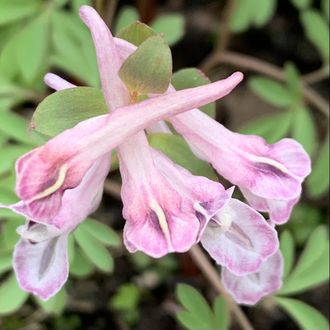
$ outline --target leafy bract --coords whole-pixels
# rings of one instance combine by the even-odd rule
[[[127,41],[137,46],[138,46],[150,37],[155,36],[158,34],[155,32],[149,27],[145,24],[138,21],[137,21],[122,29],[118,32],[117,37],[118,37]]]
[[[38,106],[32,118],[32,127],[39,133],[52,137],[60,133],[66,129],[71,128],[80,122],[89,118],[107,113],[108,111],[101,90],[89,87],[77,87],[75,88],[62,90],[54,93],[45,98]]]
[[[160,36],[155,36],[147,39],[138,47],[136,51],[127,58],[120,69],[119,74],[120,77],[127,87],[130,92],[137,92],[138,94],[163,93],[167,90],[171,79],[172,71],[172,59],[171,52],[168,46]]]

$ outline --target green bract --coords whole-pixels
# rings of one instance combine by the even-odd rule
[[[134,23],[133,23],[126,27],[120,30],[117,36],[122,39],[126,40],[131,43],[137,46],[138,46],[150,37],[155,36],[158,34],[155,32],[149,27],[145,24],[138,21]]]
[[[164,93],[167,89],[171,80],[172,70],[172,61],[171,52],[168,46],[162,38],[158,36],[154,36],[149,38],[143,42],[133,54],[131,54],[123,64],[119,72],[120,77],[130,91],[131,92],[136,92],[140,94],[159,93]]]
[[[53,137],[66,129],[71,128],[82,121],[92,117],[108,113],[102,92],[98,89],[89,87],[75,87],[77,88],[68,89],[56,92],[44,99],[39,105],[33,115],[31,126],[38,132],[44,135]]]

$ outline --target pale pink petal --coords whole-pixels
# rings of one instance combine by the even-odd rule
[[[72,88],[76,87],[77,86],[69,82],[55,74],[51,73],[47,73],[44,78],[44,82],[50,87],[56,90],[60,90]]]
[[[263,261],[270,257],[278,248],[277,232],[267,223],[259,213],[247,205],[235,199],[231,199],[217,214],[209,223],[202,236],[201,241],[203,246],[214,260],[219,264],[226,267],[232,272],[237,275],[243,275],[255,272],[259,270]]]
[[[17,228],[17,232],[21,237],[23,239],[32,243],[37,243],[41,242],[46,241],[55,237],[59,236],[64,233],[59,229],[51,225],[41,223],[37,223],[31,220],[27,220],[26,224],[22,225]]]
[[[249,191],[245,189],[241,189],[244,196],[250,205],[257,210],[261,212],[269,212],[269,219],[273,222],[279,225],[285,223],[289,220],[292,210],[294,206],[298,201],[299,197],[295,198],[291,200],[285,200],[267,199],[259,197],[253,194]]]
[[[80,9],[80,16],[91,32],[95,47],[100,75],[102,87],[106,102],[110,111],[117,109],[117,108],[130,103],[129,94],[125,86],[119,77],[118,73],[122,63],[122,61],[117,51],[114,40],[110,31],[105,23],[96,11],[95,9],[89,6],[82,6]]]
[[[237,276],[235,275],[225,268],[222,268],[222,280],[226,289],[233,297],[237,303],[242,304],[253,305],[257,303],[261,298],[278,290],[282,286],[283,263],[283,259],[279,249],[276,253],[263,263],[261,269],[256,273],[243,276]]]
[[[14,252],[14,258],[13,265],[19,284],[23,290],[30,292],[38,296],[43,300],[47,300],[58,292],[67,280],[68,276],[67,240],[67,234],[62,234],[64,235],[56,237],[37,243],[31,243],[27,240],[21,239],[16,246]]]

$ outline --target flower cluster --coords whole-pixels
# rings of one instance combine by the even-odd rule
[[[111,151],[117,147],[122,183],[123,216],[126,221],[124,229],[124,243],[130,252],[141,251],[155,258],[161,257],[170,252],[185,252],[199,242],[222,269],[223,284],[239,303],[254,304],[263,296],[279,288],[281,284],[282,258],[279,251],[277,233],[273,226],[286,222],[301,193],[301,184],[310,171],[310,160],[303,148],[294,140],[284,139],[272,145],[267,144],[262,138],[233,133],[196,108],[226,96],[244,77],[238,72],[226,79],[203,86],[179,91],[170,86],[165,94],[151,95],[148,99],[138,103],[132,101],[131,96],[118,74],[123,62],[136,50],[135,46],[123,40],[114,38],[105,24],[93,8],[84,5],[80,10],[81,18],[91,31],[96,51],[103,93],[110,113],[84,121],[58,135],[39,148],[33,150],[19,159],[16,165],[17,180],[16,191],[21,201],[13,205],[5,206],[26,217],[26,224],[18,229],[21,238],[16,246],[14,254],[14,267],[20,286],[46,300],[62,287],[68,276],[67,239],[70,232],[91,213],[96,209],[101,199],[104,181],[109,171]],[[148,145],[147,132],[162,130],[171,135],[171,131],[164,122],[166,118],[177,132],[181,134],[198,157],[209,162],[218,173],[240,189],[248,203],[232,198],[234,187],[226,189],[218,182],[194,175]],[[45,83],[57,90],[76,87],[54,74],[46,74]],[[270,218],[266,220],[258,211],[267,212]]]

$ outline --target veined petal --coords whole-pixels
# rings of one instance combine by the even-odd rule
[[[205,227],[211,218],[230,201],[234,188],[234,186],[226,190],[220,183],[213,181],[201,176],[194,176],[189,171],[173,162],[159,151],[153,149],[152,154],[157,168],[173,187],[179,192],[181,196],[184,196],[192,201],[195,213],[200,222],[200,233],[202,233]]]
[[[275,253],[278,248],[277,232],[267,223],[259,213],[247,205],[235,199],[231,199],[217,214],[209,223],[200,239],[203,246],[214,260],[219,264],[227,268],[236,275],[240,276],[258,271],[265,260]]]
[[[249,190],[254,194],[267,199],[290,200],[299,196],[301,192],[301,184],[305,177],[310,171],[310,160],[307,154],[299,144],[293,140],[287,139],[282,140],[272,145],[268,145],[262,138],[255,136],[245,136],[237,133],[233,133],[198,110],[193,110],[188,113],[179,115],[174,117],[170,120],[176,130],[183,135],[188,142],[194,149],[198,151],[199,156],[210,162],[219,173],[233,183],[245,189]]]
[[[201,230],[209,220],[230,198],[232,191],[226,192],[222,185],[202,177],[194,176],[186,170],[175,164],[164,155],[148,146],[145,136],[139,133],[134,138],[127,141],[121,146],[119,155],[122,178],[122,198],[124,206],[123,215],[126,220],[124,231],[124,240],[129,251],[141,250],[154,257],[160,257],[170,252],[185,252],[198,241]],[[125,152],[121,153],[123,147]]]
[[[14,252],[14,258],[13,265],[19,284],[23,290],[30,292],[38,296],[44,300],[48,299],[59,291],[66,281],[68,276],[67,238],[67,234],[62,235],[37,243],[31,243],[27,240],[21,239],[16,246]]]
[[[266,199],[255,195],[246,189],[241,189],[244,196],[250,205],[255,209],[261,212],[269,212],[269,219],[273,222],[278,225],[286,223],[289,219],[294,206],[298,201],[300,197],[294,198],[291,200],[286,200]]]
[[[265,261],[259,271],[256,273],[243,276],[237,276],[235,275],[225,268],[222,268],[222,280],[226,289],[233,297],[237,303],[241,304],[254,305],[262,298],[267,295],[274,292],[280,288],[282,284],[283,264],[283,259],[279,249],[275,254]]]

